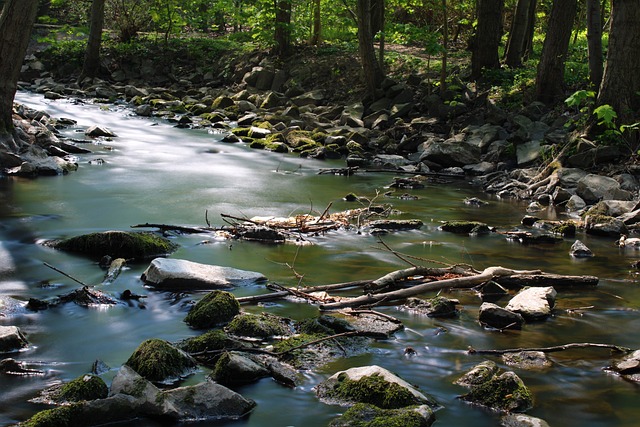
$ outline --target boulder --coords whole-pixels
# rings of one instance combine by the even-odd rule
[[[506,307],[507,310],[519,313],[527,320],[537,320],[546,318],[551,315],[552,309],[555,304],[555,300],[557,293],[553,287],[532,287],[525,288],[510,300]]]
[[[63,240],[47,242],[46,245],[65,251],[81,253],[88,255],[101,257],[107,255],[113,258],[138,259],[142,259],[155,256],[168,254],[176,249],[176,245],[167,239],[156,234],[147,232],[106,231],[77,236]]]
[[[505,412],[523,412],[533,407],[533,398],[531,393],[519,377],[513,372],[509,371],[492,377],[487,381],[477,385],[472,386],[469,392],[461,396],[463,400],[498,411]]]
[[[233,318],[226,329],[230,334],[242,337],[247,337],[263,339],[267,339],[276,336],[287,336],[292,334],[291,320],[268,313],[262,313],[258,315],[249,313],[241,313]]]
[[[125,363],[143,377],[150,381],[161,382],[172,381],[184,376],[192,371],[196,365],[195,361],[187,354],[166,341],[159,339],[149,339],[140,344],[139,346]]]
[[[480,148],[461,142],[459,138],[453,137],[441,142],[434,138],[429,140],[423,144],[423,150],[418,161],[429,161],[434,162],[444,167],[453,166],[464,166],[470,164],[475,164],[480,162]]]
[[[436,297],[425,300],[417,298],[408,298],[403,307],[411,311],[427,315],[428,317],[441,318],[454,317],[459,313],[455,306],[460,303],[458,300],[450,299],[440,296],[436,296]]]
[[[238,285],[260,282],[266,280],[265,276],[256,272],[241,270],[229,267],[197,263],[181,259],[155,258],[142,274],[142,280],[147,284],[164,289],[178,289],[203,290],[221,288],[228,288]]]
[[[251,383],[270,375],[269,370],[264,366],[256,362],[249,357],[239,352],[225,352],[217,360],[213,371],[210,375],[213,380],[224,385],[234,385]]]
[[[547,357],[546,353],[539,351],[522,351],[518,352],[510,352],[502,355],[502,360],[508,365],[517,367],[521,369],[538,370],[547,368],[552,366],[552,362]]]
[[[339,404],[344,406],[359,403],[368,403],[383,409],[392,409],[425,404],[435,408],[439,406],[435,400],[421,392],[414,386],[387,370],[375,365],[370,366],[357,367],[336,373],[318,385],[315,390],[320,400]]]
[[[233,319],[240,311],[240,306],[238,302],[231,293],[216,290],[206,295],[190,310],[185,319],[186,323],[195,328],[200,329],[210,328],[227,323]]]
[[[640,350],[637,350],[632,353],[619,360],[615,361],[613,365],[609,368],[618,373],[625,378],[631,381],[638,383],[640,382]]]
[[[44,403],[52,403],[61,404],[75,402],[103,399],[107,397],[109,390],[103,379],[96,375],[86,374],[68,382],[61,384],[57,384],[45,390],[41,394],[41,398]],[[35,400],[40,401],[40,399]]]
[[[509,329],[521,329],[525,321],[522,315],[513,311],[502,308],[495,304],[488,302],[484,302],[479,309],[479,321],[482,325],[500,330]]]
[[[620,188],[620,184],[614,179],[609,177],[593,174],[588,174],[579,180],[577,184],[576,194],[584,199],[588,203],[595,203],[601,200],[631,200],[633,195],[629,192]]]
[[[566,203],[566,210],[569,212],[575,212],[579,211],[583,209],[587,206],[587,204],[580,196],[576,195],[571,195]]]
[[[517,164],[520,166],[524,166],[529,165],[534,162],[540,157],[541,153],[541,140],[532,140],[516,145],[516,152]]]
[[[333,420],[329,423],[329,427],[375,426],[392,426],[415,427],[429,427],[435,422],[435,415],[432,409],[426,405],[422,405],[415,407],[395,409],[382,409],[373,405],[358,403],[347,410],[340,417]]]
[[[548,423],[542,419],[523,414],[508,414],[501,418],[500,423],[500,427],[549,427]]]
[[[96,125],[92,125],[84,131],[87,136],[94,137],[116,137],[118,136],[109,129],[103,126]]]
[[[0,353],[4,353],[17,351],[28,346],[28,342],[26,338],[19,328],[15,326],[0,326]]]
[[[495,362],[491,361],[485,361],[478,364],[472,368],[455,381],[454,383],[463,387],[470,388],[486,383],[498,373],[499,369]]]
[[[569,253],[572,257],[579,258],[586,258],[594,256],[593,252],[582,242],[580,240],[576,240],[571,247]]]
[[[586,215],[584,221],[584,227],[586,232],[593,235],[617,237],[623,234],[628,234],[628,229],[626,225],[622,220],[606,215],[595,215]]]

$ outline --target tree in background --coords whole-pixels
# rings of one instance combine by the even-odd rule
[[[521,66],[525,51],[525,46],[527,38],[527,30],[529,26],[530,13],[529,12],[531,0],[518,0],[512,22],[505,54],[505,64],[513,68]]]
[[[577,0],[554,0],[548,23],[540,61],[538,65],[535,88],[535,99],[544,103],[551,104],[565,99],[564,84],[565,63],[573,26],[577,11]]]
[[[358,25],[358,41],[359,51],[366,89],[369,96],[373,96],[377,88],[379,88],[384,76],[383,69],[376,56],[373,41],[374,41],[372,15],[372,0],[357,0],[356,14]]]
[[[12,117],[13,103],[21,68],[30,37],[38,6],[38,0],[9,0],[5,2],[0,18],[0,141],[0,147],[14,151],[17,147],[12,137],[13,125]]]
[[[322,32],[321,9],[321,0],[313,0],[312,5],[313,10],[312,11],[313,20],[312,29],[312,35],[310,39],[310,44],[316,46],[320,44],[322,40]]]
[[[92,78],[98,75],[100,67],[100,51],[102,36],[104,21],[104,14],[105,0],[93,0],[92,3],[90,15],[90,29],[82,72],[79,80],[89,77]]]
[[[599,0],[586,0],[588,54],[589,62],[589,71],[590,81],[594,88],[598,89],[602,81],[603,69],[602,23]]]
[[[275,50],[276,54],[281,57],[286,57],[289,53],[291,49],[291,28],[292,6],[292,0],[276,0],[275,23],[275,36],[274,34]]]
[[[478,0],[477,5],[477,27],[473,39],[471,49],[471,75],[474,80],[480,77],[483,69],[494,69],[500,67],[499,52],[499,45],[502,32],[503,18],[502,20],[503,0]]]

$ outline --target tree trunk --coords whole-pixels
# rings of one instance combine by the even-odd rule
[[[640,0],[613,0],[612,4],[608,51],[604,73],[597,102],[598,105],[610,104],[616,112],[621,124],[631,124],[639,120],[640,97],[638,93],[640,89]]]
[[[276,54],[281,57],[285,57],[289,54],[291,45],[291,0],[276,0],[276,13],[275,32]]]
[[[447,0],[442,0],[443,16],[443,23],[442,34],[443,40],[442,63],[440,77],[440,94],[444,95],[447,89],[447,84],[446,80],[447,76],[448,45],[449,32],[448,23],[448,15]]]
[[[101,42],[104,20],[104,12],[105,0],[93,0],[91,8],[91,13],[90,32],[87,44],[82,72],[79,80],[89,77],[92,78],[98,75],[100,67],[100,52]]]
[[[379,42],[378,61],[384,73],[384,62],[385,40],[384,28],[385,22],[385,0],[373,0],[371,8],[372,12],[371,23],[372,21],[372,36],[374,39],[376,35],[379,35]]]
[[[564,99],[564,71],[566,58],[574,21],[577,11],[577,0],[554,0],[553,5],[547,27],[548,28],[537,72],[536,83],[536,99],[547,104],[552,104]]]
[[[380,85],[384,77],[382,69],[376,57],[373,42],[372,23],[371,4],[371,0],[357,0],[358,37],[359,41],[359,50],[366,88],[369,96],[374,96],[376,90]]]
[[[13,103],[21,68],[29,41],[38,6],[38,0],[8,0],[5,4],[0,18],[0,136],[6,137],[13,129],[12,115]]]
[[[527,23],[527,27],[525,33],[525,38],[523,46],[523,61],[527,60],[531,54],[533,50],[533,40],[535,32],[536,13],[537,5],[538,4],[537,0],[530,0],[528,15]]]
[[[498,49],[502,31],[502,20],[503,0],[478,0],[477,13],[477,27],[472,48],[471,64],[472,72],[471,78],[476,79],[480,77],[483,69],[494,69],[500,66]]]
[[[600,0],[587,0],[586,4],[587,10],[587,32],[589,69],[590,81],[594,88],[598,89],[602,81],[603,69],[602,25],[602,21],[600,13]]]
[[[514,68],[522,66],[522,59],[524,55],[524,50],[528,26],[530,0],[519,0],[517,4],[510,31],[508,45],[505,56],[505,63],[510,67]]]
[[[320,44],[322,40],[321,35],[321,0],[313,0],[313,21],[312,36],[309,44],[316,46]]]

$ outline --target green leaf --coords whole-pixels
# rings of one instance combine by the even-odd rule
[[[615,127],[614,121],[617,117],[617,114],[611,105],[607,104],[604,104],[594,109],[593,113],[597,118],[599,120],[598,125],[604,125],[609,128]]]

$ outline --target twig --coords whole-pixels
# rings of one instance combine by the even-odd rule
[[[55,267],[51,265],[46,262],[42,263],[48,267],[61,274],[62,274],[67,277],[82,285],[82,286],[89,287],[89,285],[74,277]]]
[[[361,280],[355,281],[310,287],[298,289],[307,293],[332,290],[337,290],[363,286],[372,282],[370,280]],[[242,297],[237,298],[238,303],[253,303],[283,298],[291,294],[289,291],[280,291],[267,294]]]
[[[629,348],[609,344],[591,343],[570,343],[568,344],[548,347],[530,348],[502,349],[504,350],[497,349],[479,350],[469,346],[468,353],[471,354],[500,354],[513,353],[527,351],[538,351],[547,353],[563,351],[571,349],[590,348],[604,348],[611,349],[617,352],[628,352],[632,350]]]
[[[404,262],[408,264],[413,267],[417,267],[418,266],[414,263],[406,259],[403,255],[389,247],[382,239],[383,238],[378,238],[378,243],[382,244],[388,251]]]

